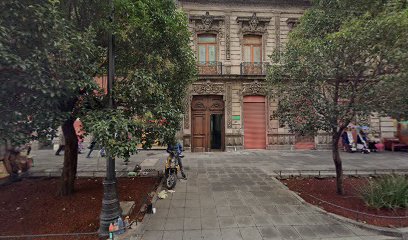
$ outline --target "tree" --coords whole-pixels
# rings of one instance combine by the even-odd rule
[[[77,157],[77,138],[73,126],[77,110],[76,108],[79,96],[89,94],[96,86],[91,77],[96,72],[96,63],[95,58],[97,50],[93,42],[94,34],[91,28],[80,32],[75,30],[67,20],[63,18],[59,11],[59,6],[57,1],[28,0],[23,3],[16,0],[5,0],[0,3],[0,8],[2,15],[0,22],[0,70],[1,74],[0,97],[0,132],[3,142],[9,142],[15,146],[27,142],[32,132],[36,131],[40,138],[48,138],[54,134],[56,127],[62,124],[67,147],[64,158],[63,188],[61,194],[66,195],[72,192],[76,169]]]
[[[186,86],[192,81],[195,71],[193,54],[189,46],[189,34],[185,17],[170,0],[140,1],[131,1],[119,0],[115,1],[117,22],[114,26],[108,23],[106,17],[109,13],[104,5],[96,1],[49,1],[31,0],[23,4],[16,0],[7,0],[0,4],[4,16],[1,20],[0,31],[1,76],[4,83],[0,87],[1,97],[0,110],[1,114],[0,133],[3,139],[16,144],[27,142],[31,132],[36,130],[40,137],[53,135],[56,127],[62,124],[66,142],[61,191],[63,195],[73,194],[77,163],[77,139],[72,122],[78,117],[85,119],[85,127],[108,151],[111,156],[127,158],[136,151],[136,145],[141,142],[147,147],[156,139],[170,142],[179,126]],[[96,68],[103,66],[107,60],[100,54],[106,51],[106,41],[101,37],[110,28],[116,30],[117,40],[117,71],[120,76],[115,84],[114,96],[116,109],[106,109],[107,99],[104,95],[94,93],[97,87],[92,79],[95,74],[103,74],[105,70]]]
[[[354,1],[348,0],[337,1],[315,0],[311,8],[306,11],[299,24],[290,34],[288,43],[280,55],[276,54],[273,58],[274,62],[268,75],[268,81],[271,93],[279,102],[276,114],[282,122],[286,123],[292,131],[302,135],[309,134],[315,134],[319,131],[325,131],[332,134],[332,155],[336,170],[337,186],[337,194],[344,194],[342,164],[339,152],[338,144],[344,129],[357,118],[366,118],[373,112],[387,113],[394,112],[401,112],[398,107],[408,107],[401,99],[406,99],[403,91],[395,91],[407,85],[408,57],[408,10],[406,1],[392,0],[385,1],[375,0]],[[398,105],[388,105],[389,101]]]
[[[185,94],[188,86],[193,80],[195,75],[195,62],[193,53],[189,45],[189,33],[185,14],[176,8],[174,1],[166,0],[115,0],[115,19],[113,25],[101,24],[113,30],[115,34],[115,70],[117,74],[114,85],[113,95],[115,108],[95,110],[85,116],[84,123],[86,131],[92,133],[96,140],[106,148],[108,156],[128,159],[130,155],[137,152],[137,144],[142,143],[145,149],[151,147],[154,141],[159,140],[161,144],[173,142],[175,133],[179,128],[183,111]]]

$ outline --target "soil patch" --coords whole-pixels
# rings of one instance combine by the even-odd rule
[[[76,180],[76,191],[74,195],[69,197],[60,197],[56,195],[60,185],[60,180],[57,178],[42,178],[40,179],[24,179],[20,182],[0,187],[0,236],[11,235],[50,234],[51,233],[73,233],[96,232],[99,226],[99,216],[101,209],[103,193],[102,178],[80,178]],[[130,217],[131,220],[144,217],[137,214],[140,208],[148,194],[156,189],[159,183],[159,178],[118,178],[117,188],[120,201],[135,201],[135,209]],[[99,239],[95,233],[94,235],[70,237],[66,236],[61,237],[43,238],[48,240],[53,239]]]
[[[336,194],[336,183],[334,178],[323,179],[311,178],[292,178],[285,180],[281,180],[284,184],[288,186],[290,190],[296,192],[307,202],[322,208],[327,211],[333,213],[352,219],[378,226],[387,227],[408,227],[408,209],[397,209],[393,210],[387,209],[375,209],[368,207],[360,197],[359,190],[367,184],[368,178],[345,178],[344,181],[345,195],[340,195]],[[366,215],[360,213],[392,217],[407,217],[402,219],[393,219]],[[353,211],[346,210],[341,208],[352,209]],[[331,205],[333,204],[342,207],[342,208]]]

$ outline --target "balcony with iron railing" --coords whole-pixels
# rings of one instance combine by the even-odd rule
[[[269,63],[265,63],[247,62],[242,62],[240,65],[240,71],[241,75],[265,75],[267,74],[267,70],[269,66]]]
[[[199,62],[197,63],[198,73],[201,75],[222,75],[223,73],[223,67],[222,62],[212,61],[214,62]]]
[[[268,67],[271,65],[268,63],[263,63],[245,62],[235,65],[224,65],[223,62],[217,61],[211,62],[197,62],[197,66],[198,74],[202,76],[207,76],[211,75],[216,76],[225,75],[246,76],[263,77],[267,75]]]

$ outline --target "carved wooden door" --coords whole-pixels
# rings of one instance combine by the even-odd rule
[[[193,126],[192,125],[193,133],[192,132],[193,139],[192,143],[194,153],[195,152],[203,152],[207,151],[207,140],[208,142],[207,135],[207,121],[205,112],[195,112],[192,114],[192,118]]]
[[[221,96],[194,96],[191,106],[192,106],[192,152],[203,152],[211,150],[212,142],[214,142],[214,130],[212,121],[214,121],[214,115],[223,116],[224,104]],[[222,117],[222,127],[219,141],[221,142],[221,147],[220,151],[224,149],[224,121]],[[216,132],[217,138],[220,132]]]

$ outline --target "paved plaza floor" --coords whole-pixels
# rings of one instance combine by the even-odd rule
[[[358,228],[350,224],[342,223],[327,215],[315,210],[302,202],[273,177],[277,170],[329,170],[334,169],[330,151],[237,151],[239,152],[186,153],[183,161],[189,180],[179,180],[174,193],[170,193],[168,199],[158,200],[154,206],[157,212],[151,215],[147,215],[140,226],[131,232],[126,239],[135,240],[196,240],[200,239],[231,240],[304,239],[332,239],[357,240],[396,239]],[[408,152],[384,152],[383,153],[359,154],[341,153],[345,169],[408,169]],[[117,171],[125,170],[132,170],[136,164],[141,164],[143,168],[163,169],[163,161],[167,155],[164,150],[158,151],[141,151],[131,158],[128,164],[124,165],[122,160],[117,160],[116,167]],[[31,171],[37,174],[56,171],[62,167],[62,156],[54,156],[51,150],[40,150],[33,152],[35,164]],[[78,167],[79,173],[89,171],[100,170],[102,174],[105,169],[105,160],[97,156],[88,159],[82,154],[79,158]]]
[[[196,240],[200,239],[227,240],[307,239],[332,239],[353,240],[398,239],[392,237],[382,236],[372,232],[360,229],[350,224],[346,224],[338,221],[328,215],[319,212],[302,202],[273,177],[269,176],[255,166],[219,167],[198,163],[198,167],[192,167],[187,172],[189,180],[178,182],[174,193],[169,193],[169,197],[155,202],[156,213],[146,216],[141,226],[125,239],[162,240]]]
[[[331,151],[279,151],[257,150],[255,151],[219,152],[199,153],[195,153],[185,152],[184,162],[187,167],[193,167],[206,166],[223,168],[228,167],[256,167],[269,175],[273,175],[280,171],[315,170],[334,170],[334,166],[331,154]],[[344,170],[378,170],[383,169],[408,170],[408,152],[386,152],[365,154],[357,153],[351,153],[341,152]],[[116,160],[116,171],[132,171],[136,164],[141,164],[143,168],[158,169],[163,169],[164,165],[163,161],[168,154],[163,150],[143,150],[131,157],[129,162],[126,166],[123,160]],[[30,170],[38,174],[57,173],[62,168],[63,156],[55,156],[53,150],[37,150],[32,152],[34,160],[34,167]],[[106,160],[100,157],[98,151],[94,151],[91,158],[85,158],[86,154],[79,154],[78,167],[79,174],[88,175],[96,171],[102,177],[106,167]]]

